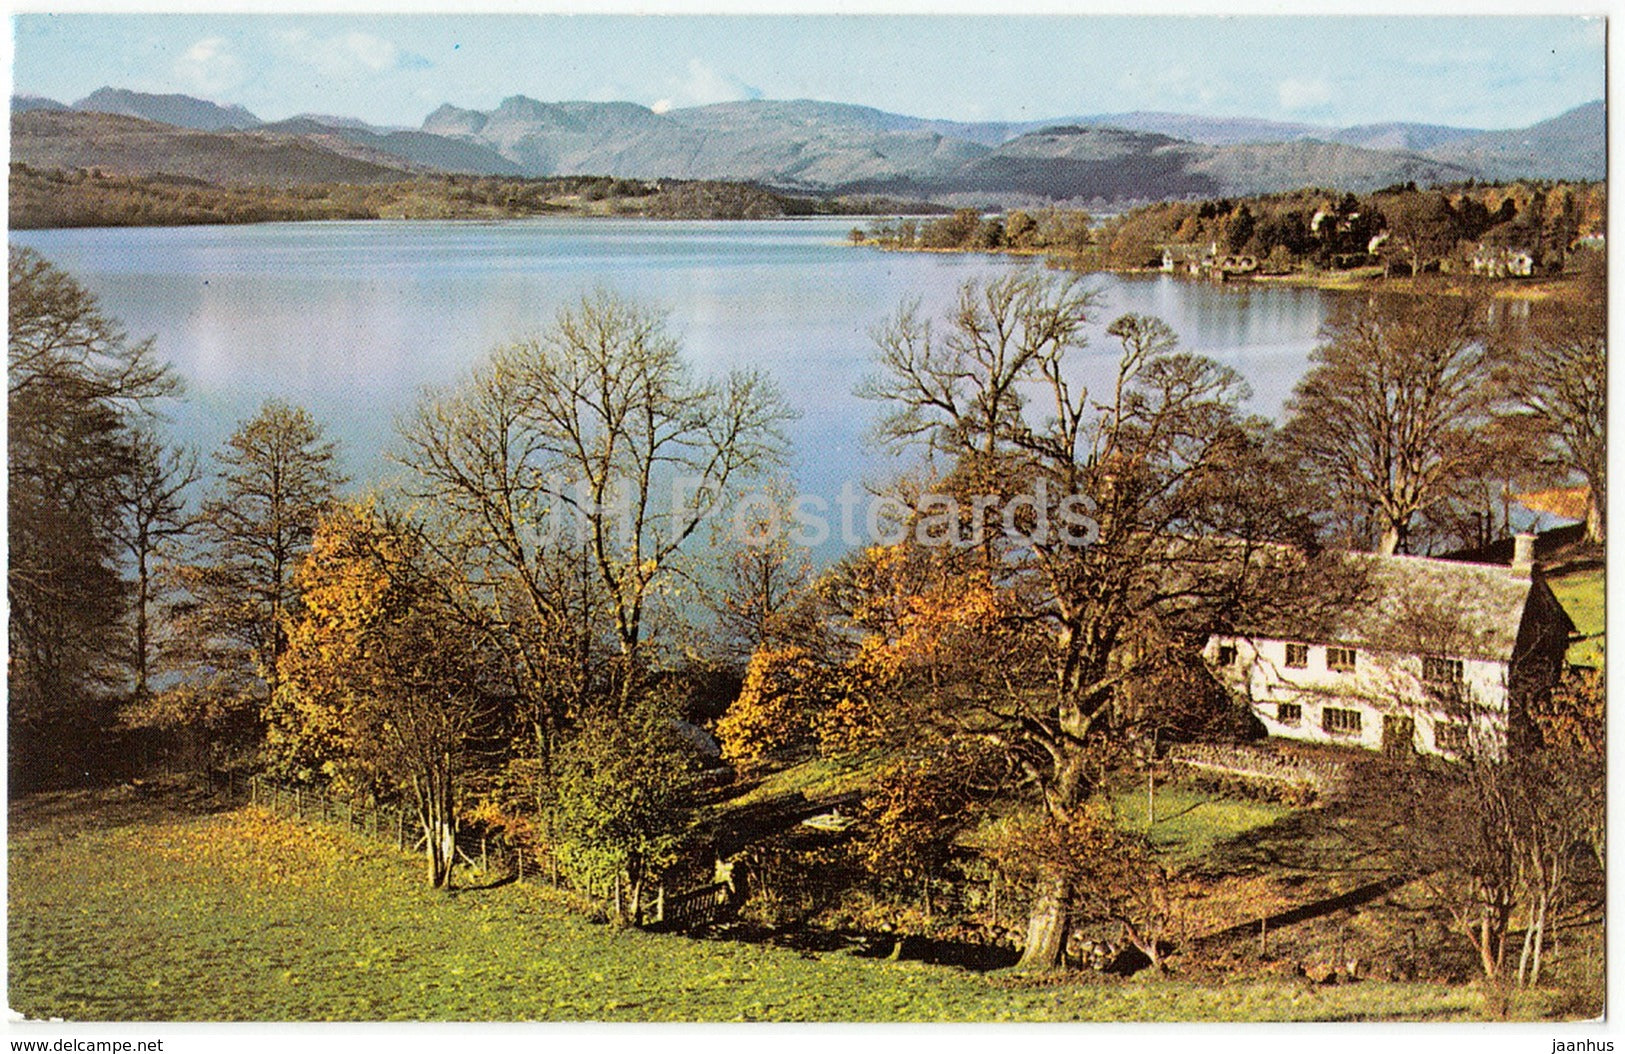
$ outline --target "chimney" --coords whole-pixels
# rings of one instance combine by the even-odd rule
[[[1514,577],[1529,578],[1533,573],[1535,534],[1520,532],[1514,536],[1514,547],[1510,570]]]

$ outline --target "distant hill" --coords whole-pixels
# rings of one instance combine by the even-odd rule
[[[55,100],[40,96],[28,95],[13,95],[11,102],[11,113],[16,114],[42,110],[59,111],[69,109],[66,105]]]
[[[1312,125],[1243,118],[1208,117],[1159,112],[1136,111],[1075,119],[1068,123],[1094,127],[1111,127],[1159,134],[1196,143],[1216,146],[1268,142],[1283,142],[1306,137],[1326,138],[1334,129]]]
[[[1280,192],[1311,186],[1329,186],[1339,190],[1362,193],[1399,183],[1412,182],[1423,185],[1464,181],[1477,175],[1472,169],[1413,152],[1369,149],[1345,144],[1305,139],[1284,143],[1245,144],[1222,148],[1207,147],[1203,153],[1193,153],[1187,167],[1193,173],[1210,176],[1226,194],[1239,195]]]
[[[398,180],[411,175],[406,169],[339,153],[301,137],[254,132],[203,132],[121,115],[67,111],[36,110],[13,117],[11,160],[38,169],[100,168],[111,172],[146,175],[161,173],[223,184],[289,185],[326,182],[369,183]]]
[[[1246,118],[1198,116],[1159,112],[1130,112],[1075,119],[1067,123],[1099,127],[1113,127],[1161,134],[1197,143],[1216,146],[1282,143],[1310,139],[1343,144],[1374,150],[1425,151],[1446,143],[1481,134],[1479,129],[1397,122],[1352,126],[1344,128]]]
[[[1314,137],[1329,141],[1378,150],[1430,151],[1440,146],[1482,134],[1482,130],[1445,126],[1391,122],[1348,127]]]
[[[1599,99],[1523,129],[1486,132],[1451,142],[1429,151],[1430,156],[1474,169],[1487,179],[1541,178],[1546,179],[1601,179],[1606,177],[1607,147],[1606,105]]]
[[[918,190],[937,196],[1009,192],[1042,199],[1082,198],[1121,201],[1194,196],[1252,195],[1320,185],[1361,193],[1410,179],[1422,183],[1461,181],[1473,175],[1470,170],[1410,153],[1371,150],[1313,140],[1219,146],[1196,143],[1153,133],[1079,126],[1063,126],[1025,134],[943,178],[919,181]]]
[[[124,115],[181,127],[205,131],[253,128],[261,123],[255,115],[240,106],[225,106],[180,94],[152,94],[104,87],[75,103],[72,108],[79,111]]]
[[[258,132],[304,137],[334,152],[387,165],[403,163],[422,170],[487,175],[519,175],[520,166],[488,147],[464,140],[410,130],[382,131],[357,124],[335,124],[319,118],[300,117],[261,125]]]
[[[13,157],[31,164],[53,156],[76,157],[75,165],[144,172],[215,168],[240,181],[299,182],[315,171],[356,171],[364,181],[426,171],[527,177],[585,175],[640,179],[749,181],[796,192],[882,194],[986,205],[1064,201],[1123,203],[1200,195],[1248,195],[1315,185],[1360,192],[1395,183],[1527,178],[1600,179],[1606,178],[1605,110],[1600,101],[1524,129],[1491,131],[1397,122],[1338,128],[1237,117],[1211,117],[1142,111],[1049,121],[964,123],[911,117],[861,106],[811,100],[731,102],[659,112],[631,102],[547,102],[514,94],[489,112],[441,105],[415,130],[377,128],[354,118],[306,115],[265,125],[248,110],[178,95],[155,95],[105,88],[74,104],[74,111],[114,114],[162,123],[150,129],[90,123],[60,126],[56,133],[88,141],[46,143],[41,126],[14,125]],[[12,104],[18,119],[63,110],[53,100],[17,95]],[[163,134],[160,126],[228,136],[221,144]],[[231,140],[249,128],[262,138]],[[294,169],[275,169],[284,156]]]

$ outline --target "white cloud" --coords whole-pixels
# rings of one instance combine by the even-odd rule
[[[761,98],[764,92],[733,75],[716,69],[696,57],[688,62],[686,76],[672,80],[670,93],[650,106],[657,112],[664,112],[675,107],[699,105]]]
[[[290,30],[278,35],[290,58],[313,68],[324,78],[332,80],[347,80],[394,71],[430,68],[432,64],[420,55],[404,51],[391,41],[365,32],[354,31],[331,36],[315,36],[303,30]]]
[[[1283,110],[1296,113],[1324,110],[1335,99],[1335,94],[1329,82],[1323,78],[1290,78],[1278,84],[1278,101]]]
[[[215,95],[227,92],[243,84],[249,73],[246,63],[232,51],[230,43],[223,37],[202,38],[190,46],[174,63],[173,72],[191,91]]]

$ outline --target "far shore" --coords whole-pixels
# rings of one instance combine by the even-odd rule
[[[1485,292],[1497,299],[1537,301],[1572,298],[1576,293],[1576,275],[1568,274],[1526,278],[1485,278],[1453,273],[1428,275],[1419,280],[1412,277],[1386,277],[1381,267],[1370,266],[1345,270],[1306,269],[1283,274],[1256,274],[1228,277],[1218,284],[1309,288],[1339,292],[1383,292],[1464,295],[1469,292]],[[1171,273],[1158,268],[1079,266],[1065,255],[1044,249],[1018,248],[920,247],[888,245],[871,238],[849,242],[852,246],[891,252],[939,254],[975,254],[1045,259],[1052,267],[1090,273],[1151,276]],[[1214,280],[1175,274],[1178,278],[1196,283]]]

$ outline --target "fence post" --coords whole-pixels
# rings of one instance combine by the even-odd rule
[[[664,924],[665,904],[665,892],[664,885],[660,884],[657,888],[655,907],[655,924]]]
[[[487,835],[482,831],[481,838],[481,848],[480,869],[483,874],[488,874]]]

